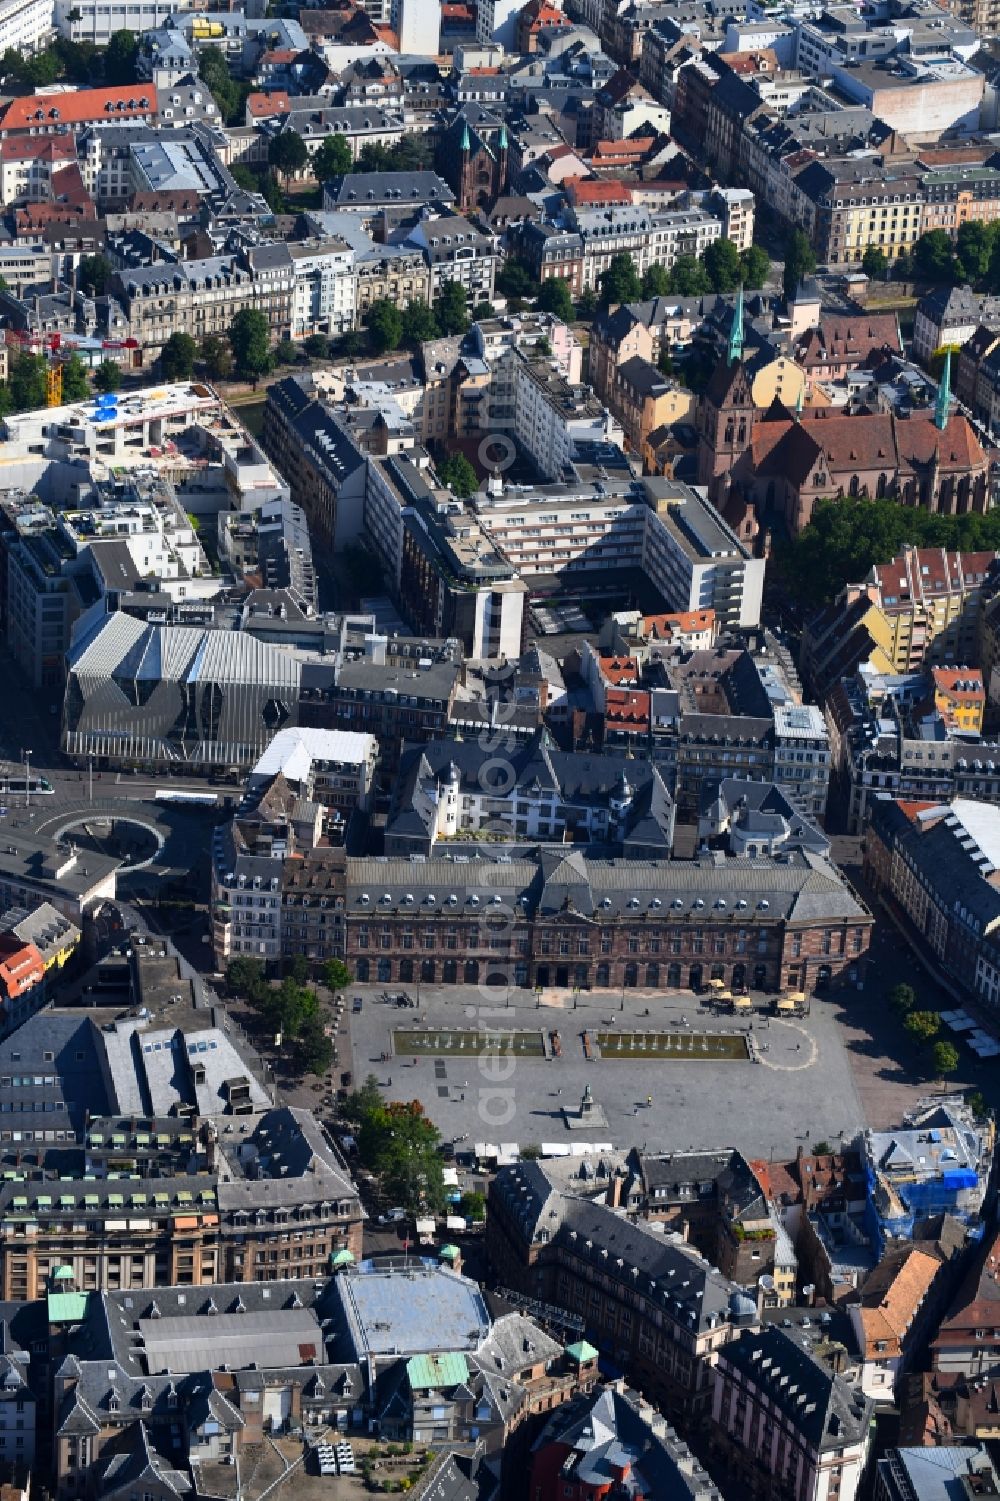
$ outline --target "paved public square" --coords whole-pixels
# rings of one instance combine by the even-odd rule
[[[751,1020],[760,1060],[704,1061],[695,1052],[690,1060],[586,1058],[581,1035],[606,1029],[746,1033],[751,1019],[713,1014],[689,993],[663,995],[637,991],[609,992],[581,993],[575,1011],[571,993],[552,991],[540,998],[523,990],[495,990],[471,986],[421,987],[417,1009],[402,1009],[381,999],[387,987],[354,985],[347,994],[363,996],[363,1011],[350,1017],[352,1064],[358,1082],[374,1073],[389,1100],[419,1100],[447,1140],[469,1142],[561,1143],[606,1142],[620,1148],[647,1143],[661,1150],[723,1143],[737,1145],[750,1155],[786,1155],[797,1146],[853,1135],[865,1122],[838,1018],[843,1001],[814,999],[810,1016],[784,1022],[758,1011]],[[432,1031],[481,1029],[560,1032],[559,1057],[395,1054],[392,1032],[416,1027]],[[587,1085],[605,1123],[586,1130],[569,1130],[562,1109],[577,1107]]]

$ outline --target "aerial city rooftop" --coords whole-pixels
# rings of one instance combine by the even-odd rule
[[[993,0],[867,0],[854,7],[750,0],[337,0],[207,8],[157,0],[0,1],[0,1501],[342,1501],[391,1492],[426,1501],[929,1501],[1000,1496],[995,1120],[1000,1090],[1000,13]]]

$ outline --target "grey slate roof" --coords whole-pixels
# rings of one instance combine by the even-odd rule
[[[816,1358],[801,1341],[781,1328],[770,1325],[754,1331],[745,1331],[719,1353],[722,1361],[743,1374],[748,1382],[763,1390],[800,1431],[810,1449],[823,1455],[862,1441],[868,1428],[873,1404],[863,1397],[850,1383]]]

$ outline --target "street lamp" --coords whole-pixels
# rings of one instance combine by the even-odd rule
[[[25,765],[25,805],[26,809],[30,807],[30,759],[32,751],[26,748],[23,752]]]

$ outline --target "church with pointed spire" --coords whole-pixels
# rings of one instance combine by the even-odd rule
[[[754,405],[752,372],[744,356],[744,307],[742,290],[735,303],[725,354],[714,371],[697,409],[698,483],[707,487],[710,499],[729,520],[753,507],[757,525],[746,527],[748,539],[765,536],[775,528],[793,536],[808,525],[818,499],[846,497],[886,498],[936,513],[984,512],[990,505],[989,460],[970,421],[951,401],[951,351],[946,354],[934,407],[902,416],[893,411],[849,412],[838,406],[805,406],[802,390],[790,409],[777,396],[766,410]]]
[[[442,137],[436,156],[437,169],[456,193],[456,209],[462,213],[489,209],[508,187],[509,165],[509,141],[506,123],[501,116],[477,105],[468,104],[456,117]]]
[[[750,376],[743,363],[744,341],[744,298],[741,286],[734,308],[726,355],[719,363],[698,406],[696,421],[698,434],[698,484],[707,486],[713,502],[726,491],[724,480],[751,442],[754,428],[754,408]]]

